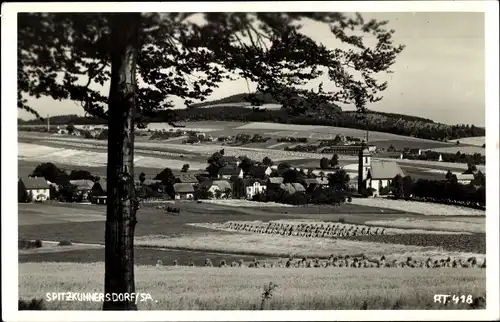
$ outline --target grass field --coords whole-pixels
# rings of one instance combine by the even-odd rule
[[[48,162],[63,163],[83,167],[92,167],[105,166],[107,163],[107,154],[104,148],[98,149],[89,145],[87,148],[92,150],[85,150],[85,145],[80,144],[71,148],[61,146],[57,147],[26,143],[22,142],[18,144],[18,157],[20,160],[44,162]],[[181,169],[184,164],[188,163],[192,170],[205,169],[207,165],[206,162],[197,162],[197,161],[171,157],[167,158],[154,157],[136,154],[134,157],[134,162],[137,167],[143,167],[161,169],[168,167],[174,169]],[[141,152],[141,150],[135,152]]]
[[[482,155],[486,155],[486,149],[481,147],[482,146],[472,146],[474,145],[466,146],[458,146],[454,145],[456,146],[443,147],[439,148],[433,148],[432,150],[436,152],[447,153],[455,154],[459,151],[461,153],[469,154],[473,154],[478,153]]]
[[[230,263],[234,261],[237,262],[241,260],[248,262],[256,258],[258,260],[273,260],[267,256],[250,255],[236,254],[212,253],[201,251],[193,251],[169,249],[158,249],[152,248],[136,247],[134,253],[134,258],[136,265],[155,265],[159,259],[166,265],[172,265],[175,260],[180,265],[188,266],[192,263],[196,266],[203,267],[207,256],[216,264],[223,260]],[[89,247],[85,249],[69,250],[61,250],[57,252],[19,253],[19,263],[36,262],[42,263],[47,262],[64,262],[87,263],[103,262],[105,257],[104,247]]]
[[[485,255],[474,253],[448,252],[439,247],[431,246],[427,247],[397,244],[358,241],[354,240],[317,238],[304,238],[288,236],[279,236],[242,233],[224,234],[212,233],[212,234],[170,237],[161,235],[140,237],[136,239],[135,245],[157,248],[169,248],[224,253],[273,257],[281,257],[285,258],[291,255],[295,257],[326,258],[331,255],[340,256],[360,254],[379,259],[383,254],[387,258],[400,260],[410,256],[415,259],[421,260],[430,257],[444,257],[448,256],[466,258],[473,256],[480,258]]]
[[[105,221],[105,209],[101,208],[93,207],[93,205],[84,205],[57,203],[50,205],[50,204],[42,206],[38,204],[20,204],[18,218],[18,225],[22,226],[27,225],[41,225],[65,223],[102,222],[100,221]]]
[[[278,269],[224,268],[169,267],[137,266],[136,271],[136,292],[150,293],[154,301],[138,303],[139,310],[251,310],[260,309],[262,292],[265,284],[272,282],[278,285],[271,299],[264,308],[273,310],[308,309],[397,309],[463,309],[468,307],[464,304],[445,306],[433,303],[433,294],[470,294],[475,297],[485,295],[485,271],[478,269],[431,270],[372,269],[354,270],[340,268],[332,269]],[[100,263],[90,264],[68,263],[25,263],[19,265],[19,294],[21,299],[45,298],[45,292],[61,292],[78,290],[78,292],[102,292],[104,271],[104,265]],[[54,302],[45,302],[48,309],[59,310],[99,310],[102,304],[97,302]]]
[[[474,137],[462,138],[458,140],[461,144],[465,144],[478,146],[482,146],[485,142],[485,137],[483,136],[481,137]],[[457,140],[452,140],[449,142],[453,143],[456,143]]]
[[[449,231],[463,232],[486,233],[485,218],[477,217],[479,218],[473,218],[463,221],[458,222],[456,221],[429,221],[416,219],[406,218],[400,218],[392,220],[379,220],[369,221],[365,224],[376,225],[380,225],[388,227],[405,228],[434,229],[441,229]]]
[[[433,204],[415,201],[396,200],[381,198],[371,198],[367,199],[359,198],[354,198],[351,203],[358,205],[365,205],[367,206],[372,205],[377,207],[386,208],[408,212],[417,213],[424,215],[435,216],[485,216],[486,212],[484,211],[470,208],[441,204]]]

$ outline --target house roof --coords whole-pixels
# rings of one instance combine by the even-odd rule
[[[215,186],[219,187],[219,189],[223,191],[227,189],[231,189],[231,185],[228,181],[222,180],[206,180],[199,185],[203,187],[209,188],[215,185]]]
[[[91,190],[94,184],[95,183],[91,180],[70,180],[69,183],[76,186],[76,190],[80,191],[85,190]]]
[[[231,185],[228,181],[222,180],[214,180],[213,183],[213,185],[217,185],[221,190],[231,189]]]
[[[280,186],[280,188],[286,191],[291,194],[293,194],[297,192],[301,192],[305,191],[305,190],[304,186],[299,183],[289,183],[283,184],[283,182]]]
[[[50,187],[48,183],[45,178],[41,177],[30,177],[26,178],[22,178],[21,180],[23,183],[26,189],[49,189]]]
[[[219,174],[222,175],[239,175],[242,170],[240,168],[236,167],[227,166],[220,169],[219,170]]]
[[[283,182],[283,177],[270,177],[268,180],[269,183],[274,184],[282,184]]]
[[[182,173],[183,174],[176,175],[176,180],[177,180],[181,183],[198,183],[198,180],[194,174]]]
[[[385,162],[378,161],[380,162],[375,162],[371,164],[369,171],[369,175],[371,179],[392,179],[398,174],[404,177],[405,175],[403,171],[400,167],[396,162]]]
[[[241,160],[239,159],[235,156],[223,156],[223,160],[227,162],[238,162]]]
[[[106,179],[101,178],[100,180],[93,185],[92,190],[97,189],[99,187],[101,188],[103,192],[106,192],[107,190],[107,183]]]
[[[251,176],[259,178],[263,178],[266,176],[266,172],[268,169],[268,167],[266,166],[254,166],[250,169],[249,174]]]
[[[326,177],[320,178],[321,177],[317,177],[315,178],[307,178],[303,181],[305,181],[307,185],[314,184],[319,184],[324,185],[328,184],[328,179]]]
[[[299,183],[291,183],[291,184],[297,192],[303,191],[301,192],[305,191],[305,189],[303,185]]]
[[[157,184],[162,182],[161,180],[147,179],[145,179],[143,185],[147,186],[150,185]],[[141,181],[139,180],[134,180],[134,183],[137,185],[141,185]]]
[[[174,185],[174,189],[175,193],[193,193],[194,191],[194,184],[192,183],[175,183]]]
[[[457,180],[472,180],[470,181],[474,180],[474,175],[472,174],[457,174],[459,175],[455,175],[457,176]]]
[[[261,180],[257,178],[246,178],[248,179],[243,179],[244,181],[245,186],[253,185],[253,184],[257,182],[262,185],[263,184],[264,184],[263,180]]]

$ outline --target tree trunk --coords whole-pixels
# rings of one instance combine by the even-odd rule
[[[110,15],[111,29],[111,82],[109,95],[108,120],[108,153],[107,176],[107,209],[105,239],[105,294],[122,294],[135,293],[134,266],[134,248],[133,243],[136,220],[137,203],[134,184],[134,129],[135,107],[136,77],[136,65],[138,45],[138,35],[140,24],[140,13],[120,13]],[[134,299],[120,298],[116,301],[104,301],[103,310],[137,310]]]

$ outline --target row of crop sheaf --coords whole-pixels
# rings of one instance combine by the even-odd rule
[[[252,232],[256,233],[289,236],[326,238],[371,235],[383,235],[387,233],[386,228],[338,223],[309,223],[287,224],[271,222],[267,223],[248,223],[228,222],[223,225],[223,229]]]
[[[379,258],[370,258],[362,254],[350,256],[349,255],[341,256],[336,256],[332,255],[327,259],[309,259],[305,257],[297,259],[292,257],[285,260],[281,259],[277,261],[268,262],[255,259],[249,263],[245,263],[242,259],[236,262],[234,261],[230,264],[223,260],[217,265],[213,264],[210,258],[205,259],[204,267],[238,267],[261,268],[325,268],[329,267],[348,268],[477,268],[486,269],[486,258],[481,263],[474,257],[470,257],[466,260],[459,258],[452,259],[451,257],[437,259],[429,257],[425,260],[419,260],[408,257],[404,260],[386,260],[385,256]],[[164,265],[162,261],[158,260],[156,266],[160,267]],[[176,259],[172,264],[174,267],[180,265]],[[190,262],[188,266],[195,266],[194,262]]]

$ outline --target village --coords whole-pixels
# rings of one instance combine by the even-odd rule
[[[358,163],[343,167],[338,166],[338,155],[334,154],[330,160],[323,158],[317,168],[306,168],[292,167],[286,161],[275,165],[270,158],[266,157],[261,161],[256,161],[244,156],[237,157],[224,155],[224,150],[215,153],[208,159],[207,170],[189,170],[189,164],[185,164],[180,171],[166,168],[155,176],[147,178],[144,173],[140,173],[134,182],[137,195],[143,200],[189,200],[212,199],[244,199],[258,201],[267,201],[263,196],[272,194],[275,199],[270,201],[282,201],[284,195],[292,198],[297,193],[312,193],[330,188],[342,191],[346,201],[350,197],[381,197],[394,194],[394,182],[398,177],[405,178],[405,173],[396,162],[373,160],[372,151],[367,147],[361,150],[358,146],[349,146],[343,153],[351,153],[357,147]],[[107,192],[107,177],[94,176],[84,169],[67,173],[52,164],[46,164],[41,172],[44,176],[32,176],[18,179],[20,201],[31,202],[45,202],[52,199],[64,201],[100,204],[106,204]],[[466,186],[472,184],[479,188],[477,170],[471,169],[465,173],[454,175],[459,185]],[[450,179],[451,171],[440,179],[445,181]],[[49,173],[59,172],[64,174],[55,176]],[[49,181],[49,177],[54,177],[54,182]]]

